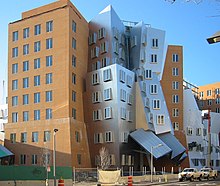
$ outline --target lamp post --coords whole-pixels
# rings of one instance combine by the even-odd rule
[[[54,129],[53,138],[53,170],[54,182],[54,186],[56,186],[56,140],[55,135],[56,137],[56,131],[57,133],[58,129]]]
[[[211,37],[207,38],[207,42],[210,44],[214,44],[215,43],[220,42],[220,31],[217,32],[213,35]]]
[[[163,144],[159,144],[155,146],[151,146],[151,182],[153,182],[153,149],[160,148],[158,147],[163,146]]]

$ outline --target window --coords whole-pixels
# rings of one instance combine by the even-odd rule
[[[216,104],[220,104],[220,98],[218,98],[220,97],[216,98]]]
[[[172,62],[178,62],[179,61],[179,57],[178,54],[173,54],[172,57]]]
[[[207,103],[209,106],[212,105],[212,100],[211,99],[207,100],[208,102]]]
[[[207,90],[207,96],[211,96],[212,95],[212,91],[211,90]]]
[[[98,72],[97,72],[93,74],[92,75],[92,85],[96,85],[100,83],[99,76]]]
[[[49,131],[44,131],[44,142],[49,142],[51,137],[51,132]]]
[[[18,113],[17,112],[13,112],[12,115],[12,123],[17,123],[18,121]]]
[[[200,92],[199,94],[201,99],[202,97],[203,99],[204,93],[204,92]]]
[[[76,49],[76,39],[74,38],[72,38],[72,48],[75,49]]]
[[[101,102],[101,92],[99,91],[95,92],[93,92],[92,95],[92,101],[93,103],[97,103]]]
[[[132,95],[128,93],[127,96],[127,101],[128,105],[132,105],[133,101],[133,95]]]
[[[97,34],[95,33],[93,33],[89,35],[89,45],[91,45],[95,43],[96,43],[97,38]]]
[[[120,48],[119,51],[119,58],[124,61],[125,59],[125,53],[124,48]]]
[[[172,68],[172,75],[175,76],[179,76],[179,69],[177,68]]]
[[[179,96],[177,95],[172,95],[173,104],[174,103],[179,103]]]
[[[72,21],[72,31],[75,32],[76,32],[76,22],[74,21]]]
[[[14,58],[18,57],[18,47],[14,47],[16,48],[12,48],[12,57]]]
[[[75,86],[76,82],[76,74],[72,73],[72,84],[74,84]]]
[[[28,111],[24,111],[23,114],[23,121],[29,121],[29,112]]]
[[[160,100],[158,99],[154,99],[153,102],[153,109],[160,109]]]
[[[100,61],[95,61],[97,62],[92,63],[92,71],[97,70],[101,68],[101,64]]]
[[[72,57],[72,67],[76,67],[76,58],[73,54]]]
[[[23,31],[23,37],[24,39],[29,38],[29,28],[24,28]]]
[[[26,155],[25,154],[21,154],[20,157],[20,163],[21,165],[25,165],[26,163]]]
[[[177,131],[179,130],[179,123],[178,122],[174,122],[173,125],[174,130]]]
[[[126,102],[127,98],[126,100],[126,91],[122,89],[120,91],[120,100],[124,102]]]
[[[18,71],[18,63],[14,64],[12,64],[12,74],[16,74]]]
[[[133,38],[132,36],[130,42],[131,48],[132,48],[136,46],[137,44],[137,36],[133,36]]]
[[[95,133],[94,136],[94,142],[95,144],[99,143],[103,143],[103,134],[101,133]]]
[[[216,88],[215,90],[215,94],[220,94],[220,88]]]
[[[34,120],[40,120],[40,110],[34,110]]]
[[[76,92],[74,91],[72,91],[72,101],[75,102],[76,102]]]
[[[23,94],[23,105],[28,105],[29,103],[29,94],[25,94],[24,96]]]
[[[132,86],[132,77],[128,75],[127,76],[127,86],[131,88]]]
[[[12,80],[12,90],[17,90],[18,88],[18,80]]]
[[[172,85],[173,90],[178,90],[179,88],[179,82],[178,81],[174,81],[173,80]]]
[[[187,135],[190,135],[191,136],[193,132],[193,131],[191,127],[187,127]]]
[[[151,63],[157,63],[157,54],[151,54]]]
[[[47,119],[52,119],[52,110],[53,109],[50,108],[46,109],[46,119],[49,120]]]
[[[35,42],[34,43],[34,52],[39,52],[41,49],[41,42],[39,41]]]
[[[93,113],[93,121],[97,121],[102,119],[102,114],[100,109],[96,110],[94,110]]]
[[[80,132],[76,131],[75,132],[75,141],[78,143],[80,143],[81,139],[80,134]]]
[[[36,75],[38,76],[34,76],[34,86],[39,86],[40,84],[40,75]]]
[[[196,128],[196,134],[197,136],[201,136],[202,132],[202,129],[200,128]]]
[[[52,38],[48,38],[47,40],[46,38],[46,49],[50,49],[53,48],[53,39]]]
[[[147,69],[145,72],[145,78],[148,79],[152,79],[152,70]]]
[[[72,108],[72,115],[73,119],[76,119],[76,109],[74,108]]]
[[[91,59],[96,58],[99,56],[99,48],[97,47],[95,47],[91,49]]]
[[[22,132],[21,135],[21,143],[26,143],[27,141],[27,132]]]
[[[111,107],[107,107],[105,108],[104,109],[104,119],[111,119],[112,117],[112,108]]]
[[[34,93],[34,103],[40,103],[40,92],[36,92],[38,93]]]
[[[207,134],[207,129],[203,128],[203,136],[206,136]]]
[[[114,53],[118,55],[119,53],[119,43],[120,42],[116,41],[113,43],[113,47]]]
[[[16,143],[16,133],[11,133],[10,135],[10,139],[11,143]]]
[[[106,132],[105,133],[105,142],[113,142],[113,133],[110,131]]]
[[[102,67],[105,67],[110,65],[110,59],[108,57],[104,57],[103,59],[102,57],[101,64],[102,62]]]
[[[109,164],[111,165],[115,165],[115,155],[113,154],[109,154]]]
[[[105,101],[111,100],[112,98],[112,92],[111,88],[107,88],[109,89],[104,89],[103,98]]]
[[[132,122],[133,120],[133,116],[131,111],[128,111],[127,114],[127,120],[128,122]]]
[[[150,94],[157,94],[158,93],[158,89],[157,84],[151,84],[150,87]]]
[[[128,142],[128,138],[129,132],[125,131],[127,132],[122,132],[121,135],[121,142],[123,143],[127,143]]]
[[[32,132],[32,142],[38,142],[38,132]]]
[[[101,39],[105,37],[106,35],[106,33],[105,28],[101,28],[100,30],[99,28],[98,35],[98,39]]]
[[[111,69],[107,69],[103,71],[103,80],[104,82],[109,81],[112,79],[111,74]]]
[[[216,113],[220,113],[220,108],[216,108]]]
[[[46,84],[52,84],[52,73],[48,73],[47,75],[46,73]]]
[[[122,107],[121,108],[121,113],[120,111],[121,119],[126,120],[126,108]]]
[[[39,69],[40,67],[40,58],[36,58],[38,59],[34,59],[34,69]]]
[[[199,164],[199,159],[193,159],[191,160],[194,165],[194,166],[198,166]]]
[[[33,155],[32,156],[32,165],[36,165],[37,163],[37,155],[35,154]]]
[[[100,53],[104,53],[108,52],[108,42],[104,41],[106,42],[101,43],[100,48]]]
[[[53,30],[53,21],[50,21],[46,22],[46,32],[52,32]]]
[[[52,66],[53,62],[53,58],[51,54],[50,56],[46,56],[46,67],[48,67]]]
[[[14,42],[18,40],[18,31],[14,31],[12,35],[12,41]]]
[[[165,116],[161,114],[158,114],[157,117],[157,123],[158,125],[162,125],[165,124]]]
[[[29,54],[29,44],[25,44],[24,46],[23,44],[23,55],[25,55]]]
[[[23,70],[24,72],[29,70],[29,61],[24,61],[23,64]]]
[[[51,102],[53,98],[52,97],[52,91],[46,91],[46,102]]]
[[[82,161],[82,157],[81,154],[77,154],[77,161],[78,165],[81,165]]]
[[[152,41],[152,46],[153,48],[157,48],[158,46],[158,39],[153,38]]]
[[[121,70],[120,70],[119,74],[119,78],[120,82],[125,83],[126,78],[126,74],[125,71]]]
[[[216,160],[216,166],[219,167],[220,165],[220,160]]]
[[[18,96],[13,96],[12,99],[12,106],[17,106],[18,104]]]
[[[174,117],[178,117],[179,115],[179,109],[177,108],[173,108],[172,111],[172,116]]]
[[[35,25],[34,30],[35,28],[34,32],[36,36],[37,35],[41,34],[41,25],[39,23],[38,25]]]

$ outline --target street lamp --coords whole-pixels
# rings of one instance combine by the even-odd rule
[[[54,182],[54,186],[56,186],[56,140],[55,136],[57,131],[58,131],[58,129],[54,129],[53,138],[53,143],[54,141],[53,146],[53,170]]]
[[[159,147],[163,146],[163,144],[159,144],[155,146],[151,146],[151,182],[153,182],[153,149],[159,148]]]
[[[208,43],[211,44],[215,43],[220,42],[220,31],[217,32],[213,35],[211,37],[207,38]]]

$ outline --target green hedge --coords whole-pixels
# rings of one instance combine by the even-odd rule
[[[46,170],[45,167],[35,166],[0,166],[0,181],[20,180],[45,180],[47,176]],[[56,178],[58,179],[62,177],[64,179],[72,179],[72,167],[56,167]],[[51,167],[51,170],[48,174],[49,179],[53,179],[53,167]]]

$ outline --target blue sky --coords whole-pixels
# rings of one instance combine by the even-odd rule
[[[176,2],[172,4],[164,0],[94,0],[71,0],[88,22],[99,13],[103,9],[110,4],[112,5],[116,12],[122,20],[135,21],[143,21],[155,28],[161,29],[166,31],[166,44],[182,45],[184,48],[184,78],[188,81],[196,85],[202,85],[212,83],[219,81],[220,57],[220,43],[211,45],[207,43],[206,38],[217,32],[220,28],[219,21],[220,21],[220,2],[213,0],[204,0],[199,5],[192,2],[186,3],[185,0],[176,0]],[[2,1],[0,15],[0,63],[0,87],[1,89],[3,79],[7,80],[7,57],[8,23],[12,22],[21,18],[21,13],[28,10],[56,1],[54,0],[21,0],[23,1],[14,0]],[[219,17],[212,17],[218,15]]]

